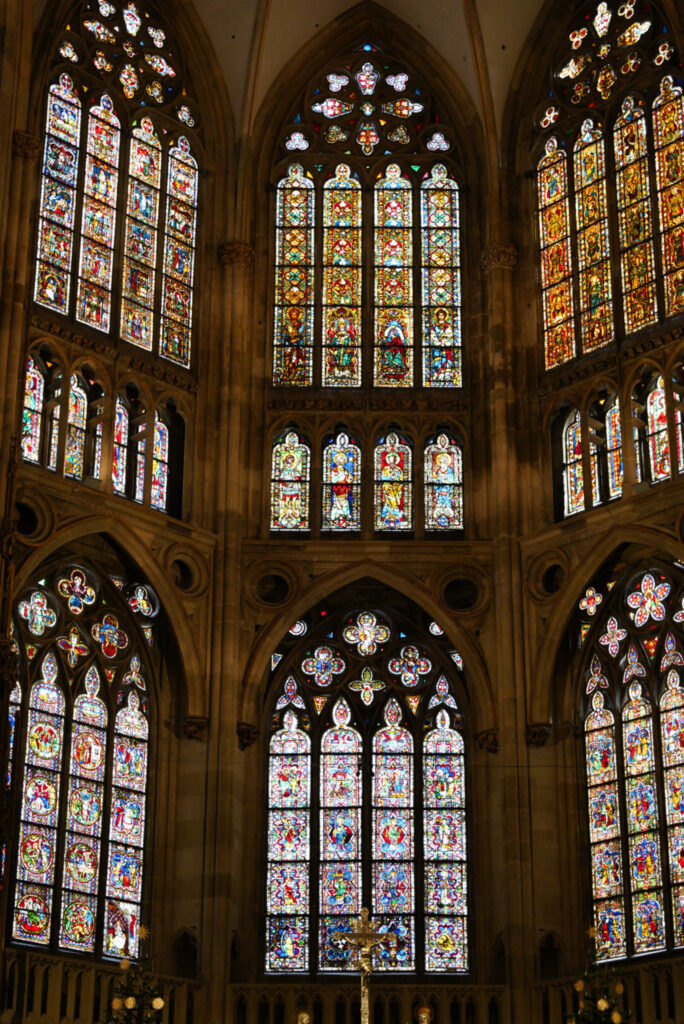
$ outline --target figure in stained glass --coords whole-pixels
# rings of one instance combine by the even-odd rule
[[[271,530],[306,530],[309,526],[309,479],[310,449],[295,432],[291,430],[284,439],[274,445],[272,457],[271,514]]]
[[[343,432],[338,437],[325,447],[323,453],[323,504],[322,529],[327,530],[358,530],[360,526],[360,477],[361,457],[359,448]]]
[[[412,528],[412,505],[411,452],[410,447],[394,433],[390,433],[375,449],[375,526],[376,530],[403,530]]]

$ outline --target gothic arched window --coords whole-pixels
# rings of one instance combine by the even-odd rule
[[[271,530],[309,530],[309,522],[310,448],[295,431],[290,431],[276,442],[272,451],[271,510]]]
[[[435,110],[430,93],[413,74],[368,45],[341,60],[313,84],[282,138],[283,159],[277,177],[275,231],[275,286],[273,336],[273,383],[279,387],[458,387],[462,386],[459,189],[449,160],[454,148],[452,134]]]
[[[436,438],[432,438],[425,447],[424,462],[425,530],[444,530],[463,529],[463,499],[462,454],[460,443],[441,432]]]
[[[374,459],[374,521],[375,529],[379,531],[411,530],[413,526],[413,498],[412,453],[411,446],[403,436],[391,431],[376,444]]]
[[[579,410],[574,410],[567,419],[563,434],[563,470],[565,505],[565,514],[569,515],[584,510],[584,491],[582,457],[581,427]]]
[[[325,444],[323,451],[322,490],[322,531],[359,531],[361,524],[361,453],[358,444],[342,432]]]
[[[554,367],[659,323],[663,319],[684,313],[684,110],[681,75],[670,33],[659,13],[641,0],[619,6],[593,0],[571,26],[566,51],[553,70],[550,89],[537,115],[543,151],[537,163],[537,189],[541,259],[542,314],[546,369]]]
[[[86,0],[59,38],[53,77],[48,88],[34,299],[41,306],[185,367],[190,366],[198,178],[198,166],[189,136],[198,121],[194,105],[185,94],[182,64],[168,30],[151,5],[131,2],[120,12],[115,5]]]
[[[106,579],[75,564],[47,573],[23,591],[15,605],[14,643],[21,670],[9,704],[12,721],[8,784],[15,778],[18,789],[18,826],[13,860],[12,939],[53,949],[119,958],[138,957],[143,896],[143,872],[149,763],[149,702],[154,671],[149,652],[149,639],[158,604],[150,588],[115,577]]]
[[[579,603],[580,646],[582,650],[581,701],[585,741],[589,840],[597,959],[607,960],[684,946],[684,715],[684,658],[682,640],[684,577],[675,566],[650,566],[618,579],[607,570],[588,588]]]
[[[332,613],[324,605],[291,628],[274,656],[268,772],[265,971],[299,973],[353,969],[350,951],[336,934],[348,932],[365,905],[388,938],[376,957],[376,968],[388,972],[467,973],[468,963],[465,757],[461,717],[455,697],[457,656],[436,622],[418,630],[405,613],[394,616],[376,608]]]

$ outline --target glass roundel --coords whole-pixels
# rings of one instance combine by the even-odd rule
[[[605,570],[587,589],[578,602],[578,642],[582,652],[581,705],[583,715],[588,836],[597,960],[603,961],[684,947],[684,877],[681,864],[684,851],[684,806],[680,795],[684,781],[684,575],[676,565],[652,564],[618,577]]]
[[[455,137],[438,113],[430,93],[411,71],[373,48],[364,47],[324,72],[303,98],[290,124],[282,133],[275,202],[275,266],[273,336],[273,382],[275,386],[349,388],[461,387],[461,359],[460,192],[451,163]]]
[[[16,837],[16,872],[12,898],[11,939],[45,948],[123,959],[140,956],[149,759],[149,693],[153,670],[148,651],[159,603],[148,587],[115,577],[108,579],[80,565],[68,565],[44,575],[21,595],[15,606],[14,642],[20,665],[20,678],[12,694],[10,716],[13,724],[7,780],[18,787],[18,821]]]
[[[272,663],[272,712],[268,754],[268,776],[265,969],[269,973],[337,972],[356,969],[345,937],[366,905],[386,938],[374,954],[376,970],[395,972],[466,973],[468,969],[467,849],[464,740],[457,696],[461,686],[446,636],[416,629],[403,614],[368,606],[345,614],[322,607],[311,612],[307,631],[284,638]]]
[[[680,69],[671,34],[659,13],[643,0],[627,3],[591,2],[569,28],[562,57],[554,67],[549,90],[536,115],[540,141],[536,162],[538,221],[545,367],[549,369],[659,323],[661,319],[684,313],[684,207],[681,202],[684,179],[684,109]]]

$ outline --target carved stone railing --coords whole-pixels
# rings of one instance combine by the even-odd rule
[[[631,1013],[630,1024],[678,1024],[684,1020],[684,958],[669,958],[661,962],[648,961],[638,965],[615,968],[615,979],[623,982],[625,990],[620,1000],[624,1013]],[[564,1024],[566,1016],[577,1010],[579,995],[573,987],[578,975],[571,978],[549,981],[537,986],[538,1010],[536,1017],[542,1024]]]
[[[225,1024],[295,1024],[298,1008],[307,1007],[314,1024],[357,1024],[360,1019],[359,985],[339,984],[331,978],[319,984],[284,982],[274,979],[262,984],[247,985],[235,984],[229,986],[229,996]],[[373,977],[370,990],[371,1024],[415,1024],[414,1010],[426,1002],[434,1011],[433,1024],[509,1024],[508,992],[504,986],[443,985],[422,985],[400,982],[386,984]]]
[[[115,980],[122,975],[117,965],[97,964],[80,959],[62,958],[27,951],[7,949],[5,953],[0,973],[0,1024],[19,1024],[25,1022],[40,1024],[104,1024],[111,1016],[111,1006]],[[163,1024],[202,1024],[206,1021],[205,990],[201,984],[187,979],[155,976],[165,1002],[162,1019]]]

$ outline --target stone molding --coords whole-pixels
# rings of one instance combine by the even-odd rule
[[[245,242],[236,240],[220,245],[218,250],[219,262],[224,266],[240,265],[252,267],[255,261],[255,252],[252,246]]]
[[[243,721],[237,722],[236,729],[239,749],[244,750],[255,743],[259,731],[256,725]]]
[[[205,716],[186,716],[183,720],[183,730],[186,737],[190,740],[202,741],[209,724],[209,719]]]
[[[486,273],[496,268],[511,269],[516,265],[519,256],[517,248],[511,244],[507,244],[496,242],[489,244],[482,252],[480,259],[482,270]]]
[[[498,741],[498,730],[493,728],[481,730],[481,731],[475,734],[475,739],[480,749],[483,749],[490,753],[497,753],[499,748]]]
[[[12,156],[26,161],[30,163],[36,163],[40,154],[40,141],[37,137],[30,133],[19,130],[14,130],[12,137]]]
[[[551,733],[552,726],[550,722],[537,722],[533,723],[529,723],[526,728],[525,738],[528,746],[538,748],[544,747]]]

